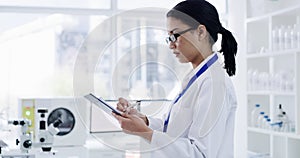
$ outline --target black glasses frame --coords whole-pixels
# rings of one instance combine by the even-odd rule
[[[194,30],[196,28],[191,28],[187,29],[183,31],[173,34],[169,35],[170,36],[165,38],[167,39],[165,39],[167,44],[169,44],[171,42],[176,42],[178,37],[187,32],[191,30]]]

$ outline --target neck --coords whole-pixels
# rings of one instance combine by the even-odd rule
[[[203,62],[206,58],[212,54],[212,52],[208,53],[200,53],[200,54],[195,60],[191,62],[193,67],[193,69],[194,69]]]
[[[202,59],[198,59],[197,61],[193,61],[192,64],[193,69],[194,69],[204,61],[204,58],[200,58]]]

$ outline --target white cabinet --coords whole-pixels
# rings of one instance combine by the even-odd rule
[[[298,65],[300,61],[300,0],[289,0],[288,2],[281,0],[247,0],[247,11],[246,28],[247,32],[246,36],[247,46],[247,93],[247,118],[248,122],[247,139],[247,143],[248,157],[296,158],[300,156],[300,99],[300,66]],[[270,119],[272,125],[266,125],[266,127],[256,127],[251,125],[251,111],[254,109],[256,104],[260,104],[259,111],[263,111]],[[276,126],[275,122],[279,122],[276,118],[279,104],[281,104],[289,119],[288,127],[286,131],[282,127]]]

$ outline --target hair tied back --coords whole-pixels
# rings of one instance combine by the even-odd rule
[[[226,29],[222,26],[221,25],[219,32],[221,34],[222,34],[226,33],[227,29]]]

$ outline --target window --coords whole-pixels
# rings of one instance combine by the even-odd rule
[[[47,0],[43,1],[35,0],[5,0],[0,2],[0,6],[3,10],[0,14],[1,25],[0,30],[0,70],[2,74],[0,80],[0,112],[7,107],[11,107],[10,111],[17,111],[18,99],[23,97],[74,96],[74,68],[80,55],[86,56],[87,60],[79,64],[83,67],[95,62],[91,69],[86,69],[87,74],[92,73],[93,77],[93,89],[98,95],[102,95],[106,99],[115,99],[120,96],[129,97],[133,99],[147,99],[164,98],[171,99],[178,93],[181,77],[188,65],[179,64],[173,57],[164,41],[166,35],[165,28],[164,10],[148,11],[143,9],[132,11],[141,7],[158,7],[168,9],[180,1],[165,0],[167,1],[151,0],[140,1],[134,0]],[[221,13],[222,18],[226,23],[226,1],[216,0],[212,1]],[[90,56],[89,52],[95,52],[97,56]],[[98,29],[102,29],[101,34],[97,34]],[[89,44],[86,49],[84,44]],[[120,13],[117,17],[115,13]]]
[[[111,5],[111,1],[109,0],[41,0],[43,1],[37,0],[25,0],[27,1],[21,0],[2,0],[0,5],[6,6],[10,6],[31,7],[44,7],[63,8],[79,8],[98,9],[110,9]]]

